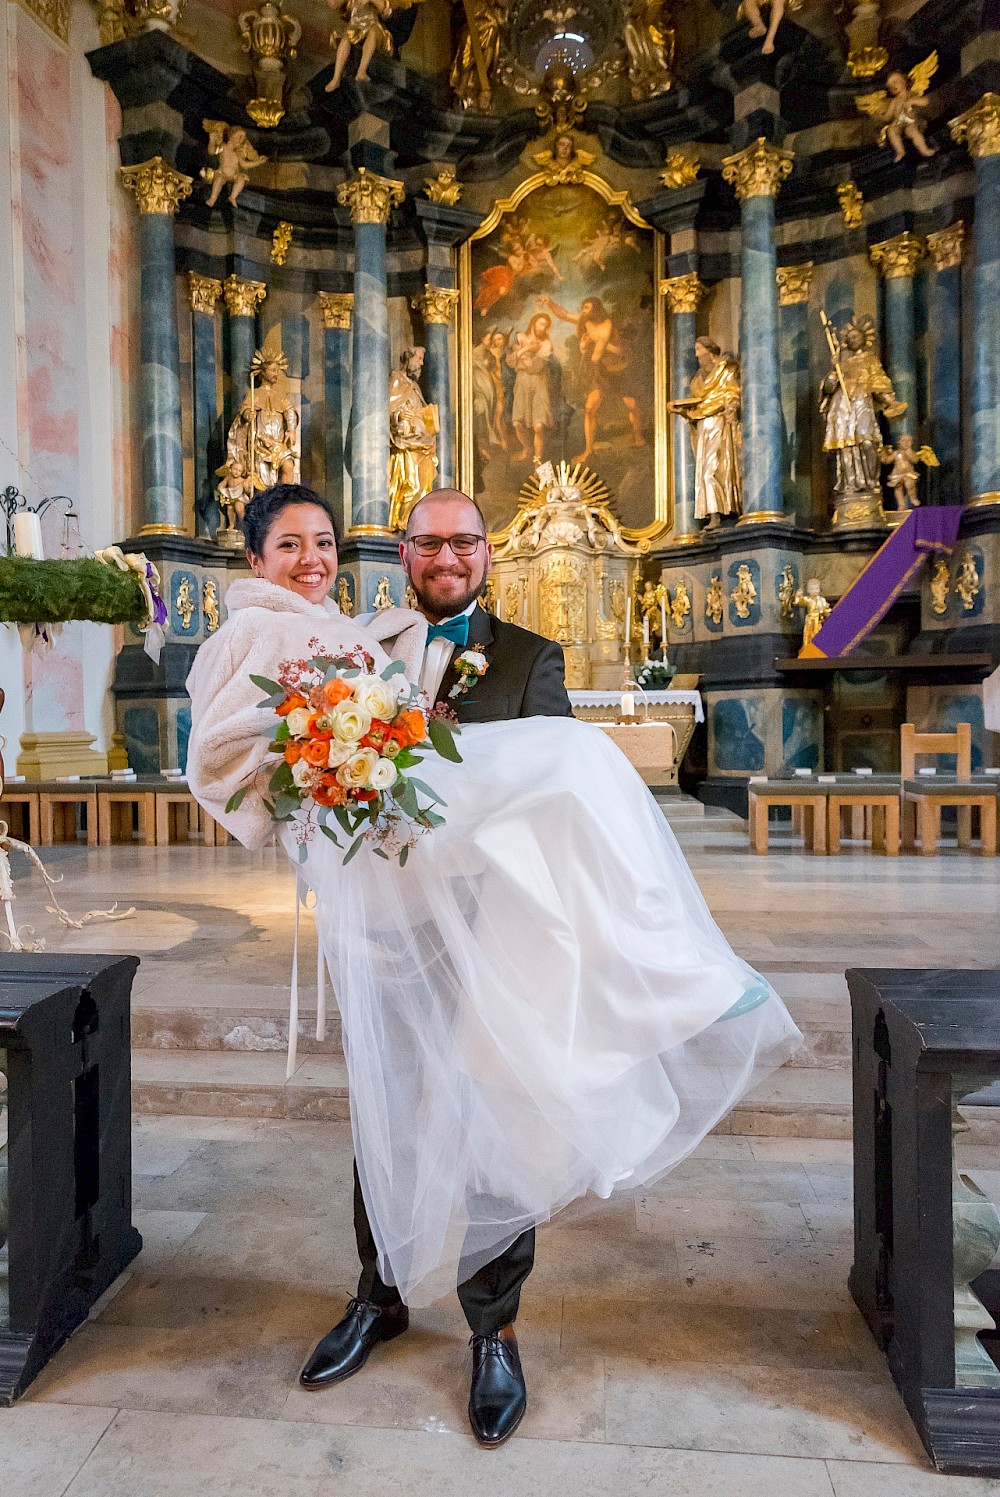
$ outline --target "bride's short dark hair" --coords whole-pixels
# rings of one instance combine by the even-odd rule
[[[321,508],[328,517],[338,545],[340,540],[335,515],[327,499],[308,487],[300,484],[287,483],[275,485],[257,494],[246,506],[243,518],[243,529],[247,550],[256,556],[260,556],[267,536],[276,519],[285,508],[293,504],[311,504]]]

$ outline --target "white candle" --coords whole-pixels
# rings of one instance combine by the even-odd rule
[[[635,699],[633,693],[627,691],[622,693],[620,701],[620,709],[622,717],[633,717],[635,714]]]
[[[499,622],[501,620],[501,587],[498,581],[495,604],[495,616]]]
[[[661,641],[665,659],[665,655],[667,639],[666,608],[665,600],[661,595],[660,605],[661,609]]]
[[[648,613],[643,617],[643,643],[647,650],[650,642],[650,626]]]
[[[42,560],[44,556],[40,519],[38,515],[30,511],[20,511],[13,516],[13,524],[16,555]]]
[[[625,628],[625,645],[626,655],[630,650],[631,639],[632,599],[630,595],[627,601]]]

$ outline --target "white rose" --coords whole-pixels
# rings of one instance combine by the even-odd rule
[[[395,712],[398,698],[398,690],[393,681],[386,681],[377,676],[361,676],[353,682],[354,696],[357,704],[366,709],[372,717],[385,721],[391,720]]]
[[[328,714],[333,735],[338,741],[346,743],[355,743],[367,733],[371,725],[372,717],[370,712],[363,706],[348,699],[340,703]]]
[[[484,653],[474,650],[465,651],[459,658],[462,662],[466,663],[478,672],[484,671],[487,665],[487,661]]]
[[[374,749],[366,748],[357,751],[336,771],[336,778],[344,788],[368,788],[371,774],[380,757]]]
[[[397,772],[394,764],[387,757],[380,757],[371,772],[369,779],[369,788],[381,792],[389,789],[395,782],[397,778]]]
[[[293,737],[307,737],[311,712],[306,708],[302,707],[294,709],[287,714],[285,719],[290,733]]]
[[[292,777],[295,784],[299,789],[307,789],[318,780],[320,772],[314,767],[309,765],[305,760],[300,758],[292,767]]]
[[[340,742],[336,739],[331,739],[329,743],[328,764],[329,769],[336,769],[348,761],[354,754],[356,750],[353,744]]]

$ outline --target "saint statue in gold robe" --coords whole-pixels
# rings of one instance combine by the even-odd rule
[[[218,496],[230,529],[235,532],[242,518],[244,506],[256,493],[279,483],[299,482],[298,428],[299,416],[290,398],[281,388],[281,380],[288,368],[284,355],[271,355],[258,350],[254,355],[249,372],[250,389],[229,430],[226,448],[226,462],[216,471],[219,477]]]
[[[418,381],[423,366],[424,348],[417,347],[403,350],[398,368],[391,373],[389,385],[389,524],[392,529],[404,530],[412,504],[430,490],[438,470],[437,442],[439,419],[437,406],[426,402]]]
[[[741,384],[739,364],[733,356],[722,353],[718,345],[708,338],[698,338],[694,345],[699,368],[690,381],[691,397],[669,402],[668,409],[690,422],[695,456],[695,514],[697,519],[707,519],[709,529],[718,528],[724,515],[739,515],[742,511],[741,468]]]
[[[880,410],[890,421],[904,414],[907,403],[897,400],[891,380],[874,349],[875,329],[868,318],[846,324],[839,336],[828,328],[834,367],[821,384],[820,408],[825,417],[823,450],[837,455],[834,494],[837,501],[881,498],[880,469],[883,440],[877,414]]]

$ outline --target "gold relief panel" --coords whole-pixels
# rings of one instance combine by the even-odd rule
[[[671,524],[670,425],[667,415],[668,308],[660,292],[665,257],[663,237],[642,218],[628,195],[580,160],[583,154],[572,141],[575,168],[569,177],[554,171],[555,158],[496,203],[460,253],[459,422],[460,487],[478,496],[494,542],[505,545],[519,510],[519,495],[539,462],[584,464],[606,484],[624,541],[652,543],[668,533]]]
[[[863,209],[864,199],[861,192],[852,181],[837,185],[837,196],[845,226],[851,229],[862,227],[863,222]]]
[[[454,166],[445,166],[435,178],[427,178],[424,182],[425,193],[430,202],[454,207],[459,201],[462,191],[462,184],[457,181]]]
[[[668,154],[665,165],[660,175],[663,185],[669,189],[675,190],[692,184],[697,178],[700,167],[700,162],[697,156],[689,156],[680,152]]]

